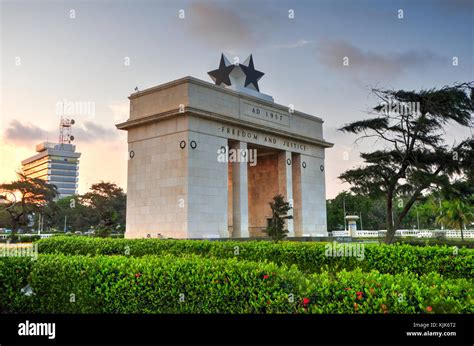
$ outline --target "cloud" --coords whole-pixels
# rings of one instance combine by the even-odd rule
[[[97,124],[91,121],[85,121],[81,126],[74,130],[74,134],[77,139],[81,141],[87,141],[89,142],[99,140],[113,140],[119,138],[118,130],[113,127],[111,128],[107,127],[107,128]]]
[[[298,48],[314,43],[314,41],[313,40],[309,40],[301,39],[293,43],[279,45],[275,45],[274,48],[281,49],[289,49]]]
[[[447,59],[426,50],[413,50],[402,52],[379,52],[371,50],[364,50],[349,43],[341,40],[337,41],[326,40],[320,43],[318,50],[320,63],[327,67],[338,72],[350,73],[353,77],[366,79],[369,77],[375,79],[393,79],[400,76],[410,69],[417,68],[421,68],[429,64],[437,63],[441,63]],[[348,66],[343,66],[343,58],[348,57]]]
[[[17,120],[13,120],[9,124],[8,128],[5,130],[4,137],[5,142],[19,145],[30,146],[38,143],[42,141],[56,141],[58,137],[58,130],[45,130],[33,124],[29,123],[24,124]],[[76,141],[83,142],[92,142],[102,140],[114,140],[119,138],[118,130],[102,126],[91,121],[77,122],[72,131]]]
[[[227,51],[234,51],[235,48],[252,48],[256,46],[268,41],[275,32],[275,26],[272,20],[272,9],[267,6],[259,5],[257,8],[254,4],[247,2],[240,2],[237,4],[228,3],[228,4],[219,3],[197,2],[192,4],[186,12],[186,16],[188,32],[197,40],[199,40],[204,44]]]
[[[9,125],[5,132],[4,136],[6,141],[11,141],[17,143],[34,141],[45,140],[51,135],[48,132],[30,123],[26,124],[23,124],[17,120],[12,120]]]

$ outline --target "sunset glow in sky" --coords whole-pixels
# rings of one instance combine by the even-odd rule
[[[328,199],[347,188],[336,178],[340,173],[360,163],[359,151],[370,150],[372,143],[354,144],[354,137],[336,131],[345,123],[367,117],[366,110],[375,104],[376,100],[370,96],[370,88],[375,87],[411,90],[436,87],[473,80],[474,43],[472,19],[474,15],[474,2],[455,0],[437,1],[204,1],[4,1],[0,1],[1,90],[0,95],[0,183],[13,180],[22,160],[35,153],[35,145],[44,140],[57,141],[60,115],[57,109],[58,104],[73,102],[92,105],[86,112],[73,116],[77,123],[73,132],[77,149],[81,154],[79,192],[84,193],[91,184],[102,180],[115,182],[126,189],[127,146],[126,133],[116,129],[114,125],[128,118],[128,97],[137,85],[141,90],[189,75],[210,82],[207,72],[218,67],[221,51],[231,59],[237,55],[242,61],[252,52],[256,69],[266,73],[259,83],[261,91],[274,97],[276,103],[286,105],[293,104],[297,110],[324,118],[324,138],[336,145],[326,151],[326,182]],[[451,142],[471,135],[470,129],[452,126],[447,130],[446,139]],[[349,57],[349,66],[342,66],[343,57]],[[289,10],[294,11],[294,18],[289,18]],[[453,66],[454,56],[458,64]]]

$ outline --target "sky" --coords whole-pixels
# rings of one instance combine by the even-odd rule
[[[0,1],[0,183],[13,180],[22,160],[34,154],[35,145],[45,140],[57,141],[61,104],[87,105],[75,113],[74,143],[82,154],[80,165],[79,194],[87,191],[91,184],[101,181],[111,181],[126,189],[127,150],[126,133],[114,127],[128,118],[129,97],[136,86],[141,90],[189,75],[210,82],[207,72],[218,67],[221,51],[231,59],[238,56],[242,60],[253,53],[255,68],[266,73],[259,83],[260,91],[273,96],[277,104],[292,105],[298,110],[324,119],[324,138],[336,145],[326,151],[326,194],[328,199],[350,187],[336,178],[344,171],[361,164],[360,152],[369,151],[374,144],[370,142],[353,142],[356,138],[336,130],[348,122],[368,118],[367,110],[376,104],[370,91],[373,87],[412,90],[426,89],[474,80],[474,2],[468,0],[366,1],[362,0],[262,1],[146,1],[140,0],[104,1]],[[446,130],[446,141],[452,142],[471,135],[472,129],[451,125]],[[349,57],[349,66],[343,66],[343,57]]]

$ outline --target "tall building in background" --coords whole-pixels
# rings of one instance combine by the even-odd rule
[[[42,179],[54,185],[58,188],[59,198],[70,196],[77,193],[79,174],[79,158],[82,154],[75,151],[76,148],[74,144],[44,142],[36,145],[37,154],[22,161],[22,167],[23,173],[29,177]]]
[[[77,193],[79,174],[79,160],[81,153],[76,152],[76,146],[70,143],[75,139],[71,132],[71,127],[75,123],[73,119],[61,118],[59,129],[59,143],[44,142],[37,145],[36,148],[37,154],[22,161],[22,170],[25,175],[32,178],[40,178],[57,187],[59,194],[59,198],[67,197]]]

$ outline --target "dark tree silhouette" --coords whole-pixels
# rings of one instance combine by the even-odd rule
[[[80,201],[86,206],[92,209],[93,213],[98,217],[98,228],[112,230],[119,226],[123,226],[125,223],[126,195],[122,188],[118,187],[115,183],[103,182],[97,183],[92,185],[89,192],[81,196]]]
[[[56,198],[58,194],[56,186],[48,183],[42,179],[29,177],[18,171],[18,180],[0,185],[0,189],[4,191],[9,191],[17,196],[16,204],[5,210],[9,216],[12,229],[11,239],[14,239],[19,228],[24,227],[26,228],[28,224],[28,215],[32,213],[41,211]]]
[[[288,202],[285,202],[284,197],[280,194],[273,198],[273,201],[269,203],[272,211],[272,217],[270,225],[264,232],[271,236],[273,240],[277,242],[285,238],[288,232],[285,228],[285,220],[294,218],[290,215],[287,215],[289,210],[292,208]]]
[[[415,202],[423,197],[423,193],[437,187],[445,187],[451,184],[454,178],[472,169],[472,139],[467,138],[448,148],[443,137],[443,128],[447,123],[452,122],[465,126],[471,126],[471,114],[474,109],[474,81],[436,89],[414,91],[373,89],[373,94],[381,100],[380,104],[373,108],[374,118],[353,122],[342,127],[340,131],[363,135],[357,139],[374,138],[383,143],[383,148],[369,153],[361,153],[365,165],[345,172],[339,177],[344,181],[350,183],[354,192],[385,198],[386,204],[386,221],[387,232],[385,242],[392,243],[397,229]],[[394,199],[402,196],[406,200],[400,213],[394,218],[392,214]]]

